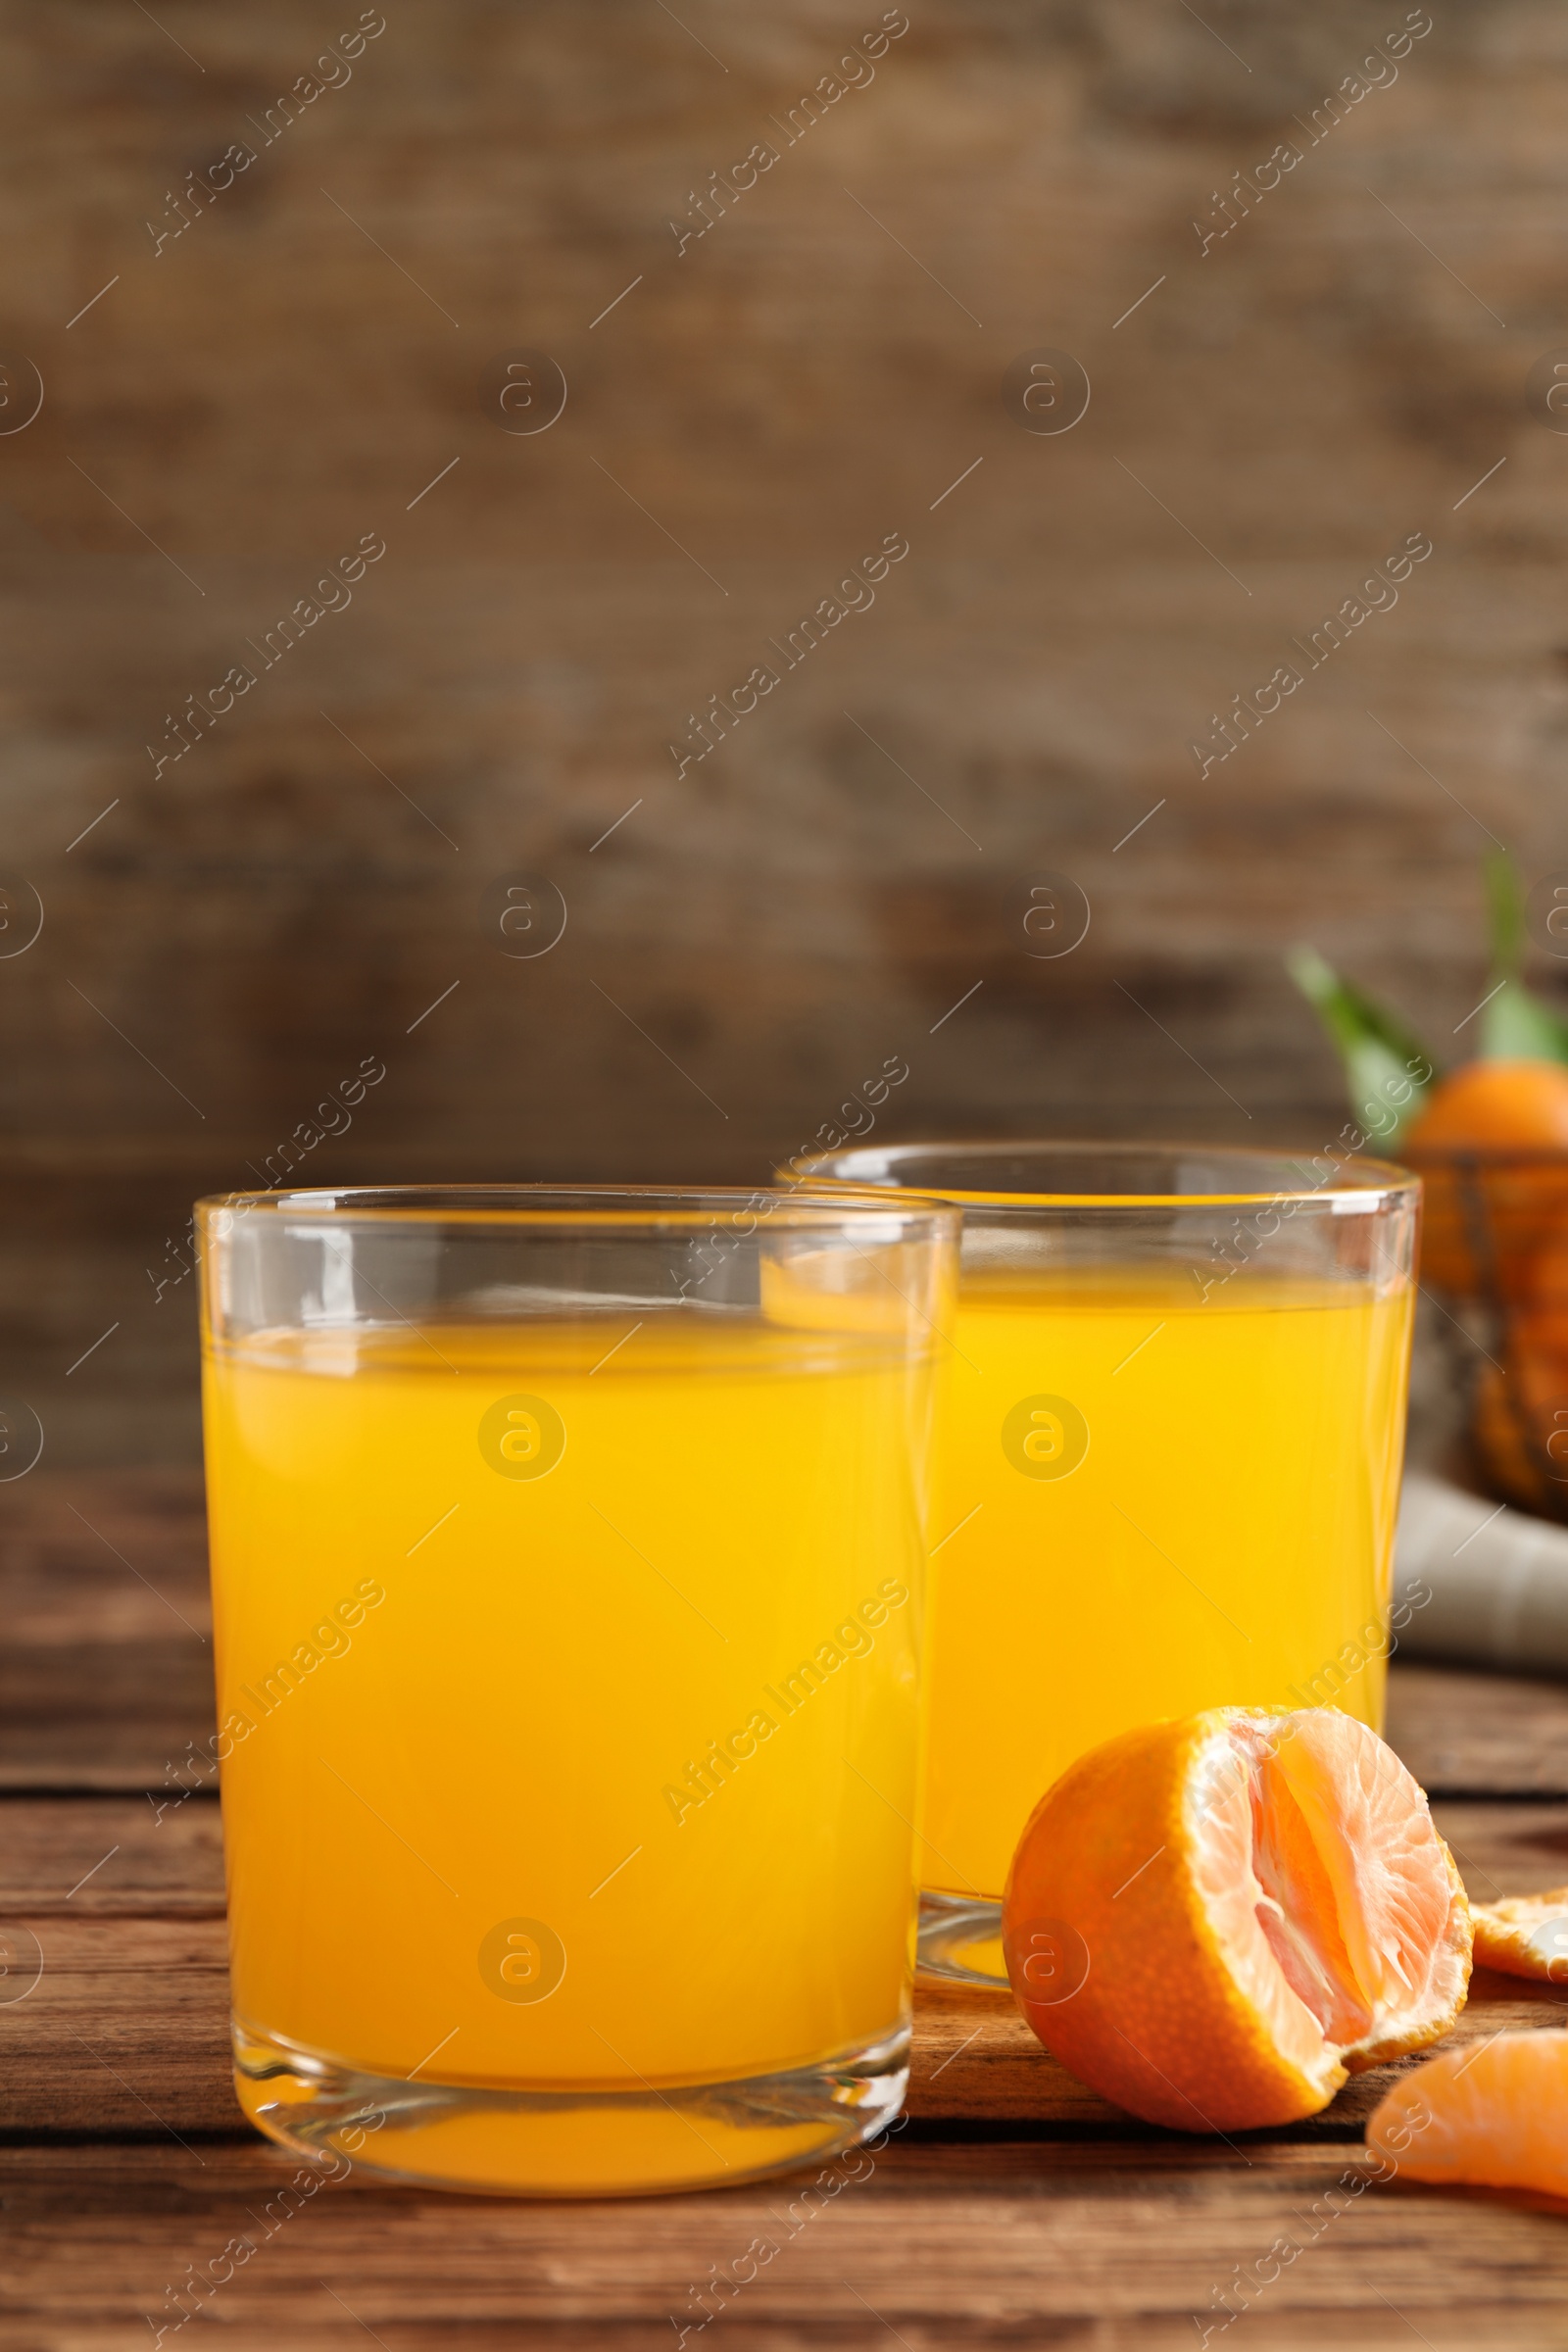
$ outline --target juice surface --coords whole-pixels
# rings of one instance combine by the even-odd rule
[[[528,2089],[710,2082],[806,2064],[897,2028],[907,2012],[915,1878],[917,1694],[925,1543],[917,1441],[923,1374],[888,1339],[728,1322],[722,1332],[649,1324],[620,1345],[625,1319],[262,1336],[208,1360],[206,1408],[234,2007],[242,2023],[376,2074]]]
[[[1001,1896],[1016,1841],[1035,1803],[1077,1754],[1139,1723],[1227,1703],[1279,1707],[1332,1703],[1381,1729],[1386,1670],[1378,1659],[1355,1667],[1385,1620],[1401,1457],[1411,1293],[1350,1282],[1238,1276],[1200,1300],[1184,1269],[965,1273],[938,1425],[930,1741],[922,1866],[926,1886],[957,1895]]]

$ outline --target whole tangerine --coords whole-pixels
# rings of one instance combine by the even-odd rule
[[[1568,1230],[1568,1065],[1535,1059],[1470,1061],[1440,1081],[1401,1139],[1400,1152],[1427,1180],[1421,1266],[1425,1277],[1457,1296],[1476,1297],[1494,1290],[1504,1300],[1518,1297],[1527,1260],[1558,1232]]]

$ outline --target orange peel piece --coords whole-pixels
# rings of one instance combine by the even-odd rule
[[[1551,1983],[1568,1983],[1568,1886],[1544,1892],[1502,1899],[1490,1905],[1472,1905],[1475,1964],[1514,1976]]]

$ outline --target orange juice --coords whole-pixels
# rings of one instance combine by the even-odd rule
[[[1240,1272],[1202,1298],[1183,1266],[965,1273],[938,1425],[935,1588],[924,1885],[954,1897],[1000,1897],[1020,1831],[1049,1785],[1083,1750],[1138,1724],[1224,1703],[1281,1708],[1332,1702],[1380,1729],[1385,1686],[1381,1647],[1398,1494],[1411,1286]]]
[[[558,2094],[568,2131],[574,2093],[645,2092],[646,2157],[555,2149],[556,2185],[675,2178],[729,2146],[722,2099],[700,2125],[660,2109],[660,2089],[799,2068],[904,2033],[914,1922],[917,1688],[926,1532],[910,1428],[924,1375],[898,1339],[731,1317],[717,1333],[681,1316],[621,1336],[616,1319],[265,1333],[216,1347],[207,1365],[207,1415],[222,1780],[237,2033],[260,2053],[241,2089],[253,2114],[267,2098],[265,2053],[413,2085]],[[474,2178],[478,2140],[498,2126],[481,2098],[422,2139],[416,2171]],[[810,2150],[780,2106],[774,2154]],[[383,2114],[370,2155],[388,2162],[400,2118]]]

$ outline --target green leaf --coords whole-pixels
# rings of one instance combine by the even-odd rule
[[[1491,982],[1493,993],[1482,1010],[1477,1049],[1479,1058],[1549,1060],[1568,1063],[1568,1023],[1526,986],[1520,973],[1526,935],[1526,905],[1516,866],[1506,850],[1488,851],[1484,868],[1492,961]]]
[[[1525,901],[1516,868],[1509,854],[1501,848],[1485,853],[1484,875],[1488,908],[1489,939],[1494,981],[1503,978],[1513,979],[1520,970],[1526,928]]]
[[[1418,1111],[1438,1075],[1432,1056],[1396,1015],[1343,978],[1311,947],[1299,946],[1288,952],[1285,959],[1292,978],[1317,1011],[1342,1059],[1353,1111],[1372,1136],[1385,1145],[1394,1144]]]
[[[1517,978],[1507,977],[1482,1012],[1479,1056],[1488,1059],[1518,1059],[1568,1062],[1568,1023],[1534,995]]]

